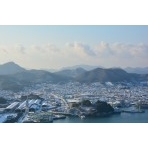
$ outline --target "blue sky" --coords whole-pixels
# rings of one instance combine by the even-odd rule
[[[49,26],[13,26],[0,26],[0,64],[10,61],[13,61],[25,67],[30,68],[58,68],[68,66],[81,64],[96,65],[100,65],[106,67],[129,67],[127,66],[136,67],[144,67],[148,66],[148,26],[107,26],[91,26],[87,25],[75,26]]]
[[[67,25],[63,26],[61,25],[49,26],[45,25],[45,26],[40,25],[36,26],[32,25],[32,26],[28,25],[24,26],[23,25],[13,26],[9,25],[11,26],[0,26],[0,33],[1,31],[0,37],[3,38],[1,42],[11,43],[18,42],[23,42],[27,44],[30,43],[37,42],[41,43],[48,42],[60,43],[64,43],[68,41],[76,41],[89,43],[91,44],[96,43],[103,40],[109,42],[127,42],[131,43],[144,42],[148,42],[148,26],[135,26],[137,25],[131,26],[126,25],[122,26],[123,25],[117,26],[110,26],[106,25],[102,26],[84,25],[77,25],[79,26],[73,25]]]

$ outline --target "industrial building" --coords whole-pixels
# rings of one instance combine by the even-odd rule
[[[15,111],[15,109],[19,106],[19,102],[14,102],[11,104],[7,107],[6,107],[4,112],[11,112]]]
[[[26,101],[26,100],[20,104],[18,108],[17,107],[15,111],[18,112],[24,112],[24,110],[25,112],[27,105],[29,109],[29,111],[34,111],[38,109],[41,102],[41,100],[39,99],[34,100],[36,99],[34,99],[33,99]],[[28,101],[28,105],[27,104]]]

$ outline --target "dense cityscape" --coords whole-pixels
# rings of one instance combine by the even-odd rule
[[[100,112],[102,113],[96,115],[95,118],[100,118],[103,116],[111,116],[114,114],[121,114],[126,112],[130,114],[134,113],[135,114],[144,113],[148,106],[148,83],[146,82],[134,83],[136,84],[128,83],[115,83],[107,82],[103,84],[98,82],[89,84],[81,84],[77,82],[71,82],[64,84],[47,84],[49,83],[38,84],[33,87],[27,88],[23,91],[17,92],[15,93],[11,91],[1,90],[0,93],[1,100],[0,107],[0,122],[32,122],[36,123],[41,122],[54,122],[55,120],[68,118],[71,117],[79,118],[79,120],[84,120],[84,119],[94,115],[93,112],[97,111],[88,103],[83,103],[89,101],[93,106],[98,100],[101,102],[105,102],[111,106],[114,110],[110,113]]]

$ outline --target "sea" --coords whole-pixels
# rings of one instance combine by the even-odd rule
[[[120,114],[114,114],[110,116],[106,117],[86,117],[82,119],[78,117],[67,117],[64,119],[54,120],[53,123],[148,123],[148,109],[146,109],[144,113],[127,113],[123,112]]]

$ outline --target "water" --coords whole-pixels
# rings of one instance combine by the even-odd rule
[[[83,119],[81,119],[78,117],[68,117],[64,119],[55,120],[54,123],[148,123],[148,110],[145,110],[145,113],[127,113],[115,114],[108,117],[87,117]]]

